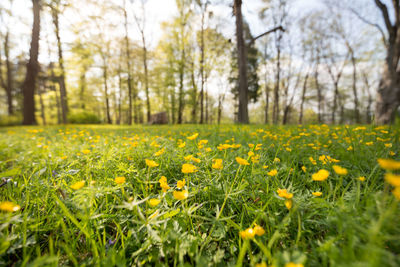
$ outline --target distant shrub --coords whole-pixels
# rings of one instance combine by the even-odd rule
[[[9,116],[5,115],[1,115],[3,116],[0,116],[0,126],[11,126],[20,125],[22,124],[22,120],[21,116],[17,115],[13,115]]]
[[[101,123],[101,122],[100,118],[96,115],[92,113],[86,112],[80,112],[78,113],[74,113],[69,115],[68,118],[68,122],[72,124],[97,124]]]

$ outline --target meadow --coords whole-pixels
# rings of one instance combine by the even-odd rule
[[[334,126],[320,125],[298,126],[234,125],[212,126],[189,125],[175,126],[82,126],[19,127],[0,128],[0,266],[258,266],[294,267],[309,266],[400,266],[400,149],[400,128],[384,126]]]

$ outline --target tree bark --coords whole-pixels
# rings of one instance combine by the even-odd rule
[[[280,41],[280,37],[279,35],[278,39],[276,47],[277,47],[277,69],[275,85],[274,90],[274,95],[273,118],[273,124],[277,124],[278,123],[280,110],[279,103],[280,80],[280,56],[281,52]]]
[[[244,42],[243,31],[243,20],[241,8],[242,0],[234,0],[234,12],[236,19],[236,32],[237,44],[238,58],[239,80],[239,93],[238,116],[238,122],[240,123],[249,124],[248,107],[248,94],[247,71],[247,64],[246,47]]]
[[[202,10],[201,25],[201,30],[200,34],[201,34],[200,38],[201,38],[200,50],[201,54],[200,61],[200,70],[201,80],[200,99],[200,124],[204,124],[204,63],[205,51],[204,32],[204,23],[205,13],[207,8],[207,4],[206,2],[204,10]]]
[[[12,100],[13,98],[12,94],[13,88],[13,75],[11,62],[9,54],[10,49],[9,42],[9,31],[7,31],[5,38],[4,47],[4,51],[6,59],[6,74],[7,78],[6,89],[7,98],[8,110],[8,114],[11,115],[14,113]]]
[[[107,124],[112,124],[112,121],[110,113],[110,108],[108,92],[108,81],[107,83],[108,77],[108,69],[106,60],[104,56],[103,54],[103,75],[104,91],[105,95],[106,113]]]
[[[30,125],[37,124],[35,117],[35,105],[34,96],[37,78],[38,73],[39,69],[38,59],[39,47],[40,25],[40,0],[32,0],[33,6],[33,16],[32,37],[30,47],[30,58],[27,64],[27,70],[24,82],[22,86],[23,94],[23,125]]]
[[[60,98],[62,114],[62,119],[64,124],[68,123],[67,122],[68,107],[67,94],[66,86],[65,81],[65,72],[63,54],[62,46],[59,28],[59,13],[58,6],[54,7],[51,7],[53,23],[55,28],[55,33],[57,41],[58,53],[58,58],[60,70],[61,71],[60,76],[59,82],[60,86]]]
[[[299,120],[299,124],[302,124],[303,122],[303,112],[304,108],[305,98],[307,87],[307,83],[309,75],[308,71],[307,73],[304,80],[302,94],[300,108]]]
[[[132,103],[133,97],[132,92],[133,94],[132,85],[131,67],[130,56],[130,44],[128,34],[128,21],[127,17],[126,4],[125,0],[124,1],[124,6],[123,10],[124,18],[125,38],[125,46],[126,60],[128,76],[127,85],[128,83],[128,124],[132,126]],[[136,95],[135,97],[135,105],[136,103]],[[135,113],[135,119],[136,117],[136,111]],[[136,118],[135,121],[136,123]]]
[[[379,0],[375,0],[375,4],[381,11],[385,24],[388,35],[386,42],[386,57],[383,71],[376,97],[375,120],[377,124],[386,124],[394,122],[395,114],[400,104],[400,71],[398,67],[399,63],[400,53],[400,6],[399,1],[392,1],[394,13],[394,22],[391,21],[387,6]]]

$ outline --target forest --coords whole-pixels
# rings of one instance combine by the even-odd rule
[[[74,0],[36,0],[31,2],[22,0],[3,0],[0,7],[0,125],[90,123],[116,124],[165,123],[179,124],[186,123],[214,124],[235,122],[242,123],[302,124],[306,123],[354,124],[374,122],[380,124],[394,122],[400,101],[398,61],[399,57],[399,6],[397,1],[367,0],[349,1],[262,0],[258,1],[190,0],[163,1],[149,0],[78,1]]]

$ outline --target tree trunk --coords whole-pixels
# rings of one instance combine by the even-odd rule
[[[337,106],[338,90],[338,83],[336,82],[334,82],[334,94],[333,105],[331,113],[331,123],[334,124],[335,124],[335,118]]]
[[[277,45],[277,68],[276,81],[274,89],[274,95],[273,118],[273,124],[277,124],[278,123],[280,110],[279,104],[279,100],[280,82],[280,54],[281,52],[280,45]]]
[[[185,52],[184,47],[181,47],[181,57],[179,69],[179,84],[178,103],[178,119],[177,123],[182,125],[183,119],[184,99],[184,86],[183,81],[184,83],[184,75],[185,61],[184,63],[185,57]]]
[[[39,100],[41,109],[41,114],[43,125],[46,125],[45,106],[44,107],[43,97],[42,95],[43,91],[44,85],[42,81],[41,81],[38,87]]]
[[[103,58],[104,61],[103,70],[104,94],[105,92],[106,113],[107,121],[108,124],[112,124],[112,121],[110,113],[110,109],[108,91],[108,82],[107,84],[108,75],[107,64]]]
[[[133,97],[132,92],[133,94],[132,85],[131,67],[130,58],[130,46],[128,34],[128,22],[126,8],[125,3],[126,5],[125,0],[124,1],[124,10],[123,8],[124,18],[125,38],[125,46],[126,60],[128,76],[127,85],[128,83],[128,124],[132,126],[132,103]],[[135,106],[136,104],[136,95],[135,97]],[[136,111],[135,113],[135,119],[136,117]],[[136,118],[135,121],[136,123]]]
[[[86,101],[85,100],[86,82],[86,75],[87,69],[83,69],[85,70],[82,70],[81,75],[80,73],[79,84],[80,92],[79,92],[81,104],[81,108],[84,110],[86,106],[85,105]]]
[[[143,48],[143,59],[145,84],[146,103],[147,115],[147,122],[150,122],[151,114],[151,110],[149,94],[148,74],[147,57],[147,51],[144,33],[145,32],[141,31]]]
[[[8,110],[8,115],[13,115],[14,111],[13,110],[12,98],[13,84],[13,79],[12,68],[9,53],[10,48],[9,45],[9,32],[7,31],[5,38],[4,47],[4,51],[6,59],[6,74],[7,78],[6,89],[7,98]]]
[[[37,77],[39,69],[38,59],[39,47],[40,23],[40,0],[32,0],[33,6],[33,18],[32,37],[30,47],[30,57],[29,61],[27,65],[27,69],[25,78],[24,82],[22,86],[23,94],[23,125],[31,125],[36,124],[35,113],[35,105],[34,96],[36,84]]]
[[[379,0],[375,0],[375,3],[380,10],[382,14],[388,34],[387,42],[386,49],[387,47],[386,58],[384,68],[377,93],[376,99],[375,118],[376,123],[381,124],[394,123],[395,114],[400,104],[400,71],[398,67],[400,56],[400,6],[399,1],[392,1],[394,13],[394,22],[391,21],[391,16],[389,15],[387,6]]]
[[[204,35],[204,23],[205,11],[202,12],[201,25],[201,30],[200,34],[201,42],[200,49],[201,53],[200,64],[201,86],[200,93],[200,124],[203,124],[204,122],[204,59],[205,53],[204,48],[205,50]]]
[[[193,105],[191,113],[191,121],[192,123],[196,123],[197,111],[197,87],[195,77],[194,64],[194,60],[192,60],[191,65],[191,78],[193,90],[192,97],[192,103]]]
[[[299,120],[299,124],[302,124],[303,122],[303,114],[305,98],[307,87],[307,82],[309,75],[309,73],[307,73],[304,80],[302,94],[300,108]]]
[[[62,114],[63,123],[66,124],[67,122],[68,105],[67,102],[67,93],[65,81],[65,70],[64,66],[63,53],[61,41],[59,29],[59,13],[58,6],[56,7],[52,7],[52,14],[53,22],[55,29],[55,33],[57,41],[58,53],[58,58],[60,70],[61,71],[60,76],[59,82],[60,86],[60,98]]]
[[[353,68],[353,78],[352,85],[353,95],[354,111],[355,121],[358,125],[361,121],[360,122],[359,108],[358,99],[357,88],[357,84],[356,86],[357,79],[356,58],[355,58],[353,50],[351,48],[351,60]]]
[[[219,95],[218,100],[218,115],[217,119],[218,125],[220,125],[222,114],[222,108],[223,108],[222,104],[224,100],[225,96],[225,94],[221,94],[223,95]]]
[[[248,95],[247,72],[247,62],[246,47],[244,42],[243,33],[243,20],[241,8],[242,0],[234,0],[234,12],[236,19],[236,32],[237,44],[238,58],[239,80],[239,94],[238,117],[238,122],[247,124],[249,123],[248,108]]]

